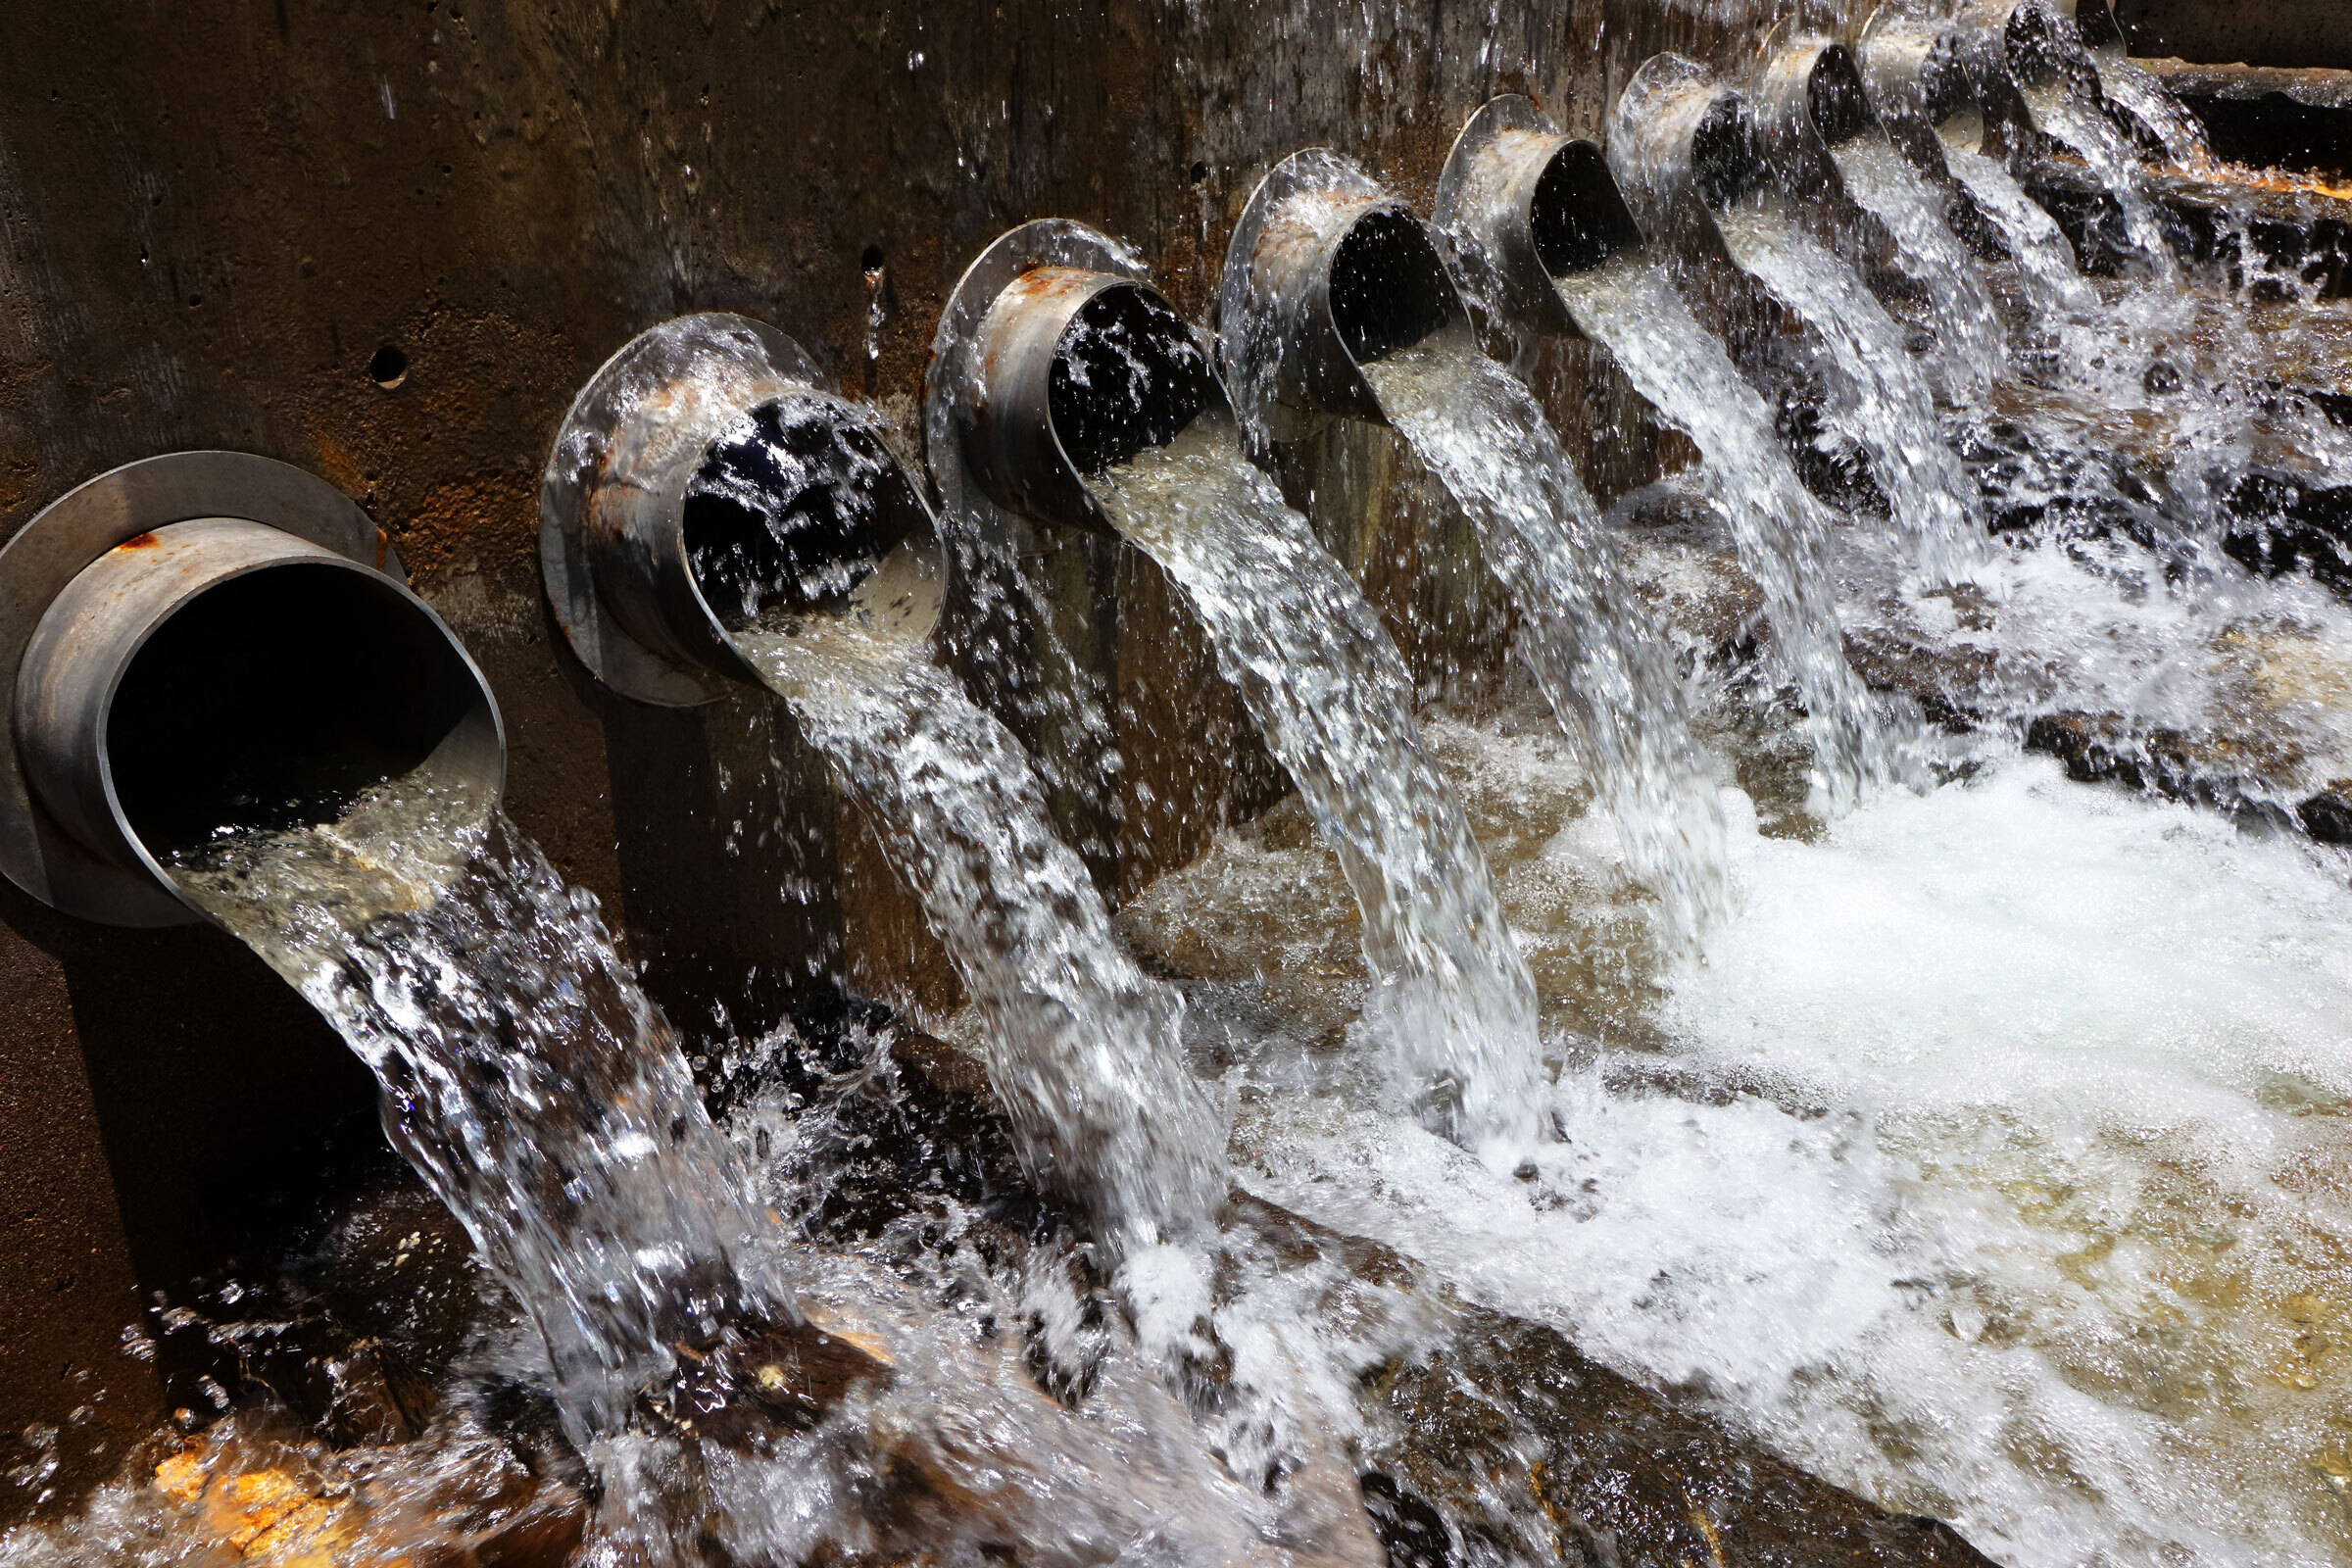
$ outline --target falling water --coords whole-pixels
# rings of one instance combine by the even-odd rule
[[[1974,493],[1962,467],[1941,437],[1933,396],[1916,362],[1907,352],[1903,333],[1851,270],[1808,237],[1774,196],[1761,193],[1718,217],[1718,226],[1738,266],[1760,280],[1828,341],[1834,383],[1842,390],[1833,416],[1871,456],[1873,475],[1887,494],[1896,520],[1925,574],[1943,583],[1965,580],[1977,556],[1978,529],[1972,516]]]
[[[377,788],[329,825],[225,835],[176,858],[172,873],[181,887],[301,991],[379,1078],[387,1134],[466,1227],[482,1257],[533,1316],[548,1351],[573,1441],[617,1428],[638,1391],[676,1365],[675,1345],[710,1348],[742,1324],[789,1325],[800,1321],[787,1290],[753,1246],[771,1227],[706,1113],[674,1035],[618,955],[590,896],[568,887],[505,817],[406,782]]]
[[[1384,410],[1477,524],[1484,556],[1522,611],[1517,645],[1557,716],[1575,737],[1611,810],[1635,874],[1662,899],[1672,929],[1687,939],[1722,913],[1723,824],[1713,786],[1692,741],[1672,651],[1640,606],[1590,497],[1539,407],[1524,385],[1494,361],[1434,336],[1363,367]]]
[[[2141,264],[2167,279],[2173,274],[2172,258],[2129,138],[2104,112],[2089,84],[2070,85],[2071,67],[2052,68],[2035,80],[2021,80],[2020,88],[2031,109],[2035,127],[2081,158],[2122,214],[2126,235]],[[2071,19],[2051,19],[2065,40],[2077,37]]]
[[[1955,391],[1983,392],[2000,373],[2006,361],[2003,334],[1989,290],[1944,217],[1944,195],[1929,184],[1884,134],[1868,134],[1833,145],[1830,151],[1847,192],[1894,235],[1903,271],[1929,290],[1939,330],[1941,358],[1959,373],[1948,377]]]
[[[1180,999],[1143,975],[1113,943],[1105,907],[1078,856],[1054,833],[1040,784],[1015,739],[931,662],[925,639],[894,634],[899,622],[939,595],[937,564],[914,550],[892,551],[877,566],[853,498],[869,494],[891,459],[880,449],[843,438],[834,403],[756,412],[716,444],[698,493],[724,494],[759,517],[776,556],[698,554],[696,575],[736,646],[792,709],[807,738],[823,752],[877,830],[892,864],[915,893],[983,1020],[991,1082],[1008,1110],[1034,1179],[1088,1210],[1115,1254],[1210,1230],[1225,1194],[1222,1128],[1182,1063]],[[873,607],[836,615],[804,613],[809,604],[866,582]],[[827,546],[806,566],[797,555],[820,537]]]
[[[1417,1101],[1438,1085],[1437,1114],[1457,1139],[1495,1156],[1514,1156],[1535,1140],[1540,1067],[1533,982],[1505,925],[1486,864],[1454,793],[1423,743],[1412,715],[1413,687],[1400,656],[1352,582],[1264,476],[1245,461],[1229,420],[1203,414],[1169,445],[1148,449],[1096,483],[1099,498],[1122,533],[1160,564],[1210,631],[1221,670],[1236,688],[1339,857],[1361,910],[1363,954],[1384,994],[1374,1000],[1404,1095]]]
[[[1827,556],[1826,520],[1776,440],[1771,414],[1714,338],[1700,327],[1660,270],[1649,268],[1610,268],[1563,277],[1557,284],[1580,325],[1607,347],[1641,394],[1700,446],[1705,479],[1733,525],[1742,564],[1763,590],[1777,658],[1805,709],[1820,786],[1831,799],[1852,801],[1864,784],[1887,771],[1889,763],[1865,689],[1844,660]]]
[[[2014,260],[2034,309],[2045,319],[2066,320],[2087,318],[2097,309],[2097,297],[2079,270],[2073,246],[2048,212],[2034,200],[2002,164],[1975,150],[1947,146],[1945,153],[1947,166],[1999,234]]]
[[[2211,163],[2210,146],[2201,121],[2149,73],[2132,61],[2120,43],[2092,53],[2104,91],[2155,134],[2172,164],[2191,172]]]

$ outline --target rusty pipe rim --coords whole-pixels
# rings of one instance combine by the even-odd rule
[[[704,503],[724,497],[737,465],[755,462],[763,444],[781,452],[804,430],[851,455],[869,487],[847,497],[860,555],[828,564],[862,567],[794,606],[810,627],[853,621],[891,641],[927,644],[939,618],[937,529],[920,489],[889,448],[876,415],[827,389],[821,371],[794,340],[765,323],[726,313],[703,313],[666,320],[633,338],[606,362],[577,394],[553,443],[541,486],[540,556],[551,608],[576,657],[602,682],[633,700],[661,707],[695,707],[765,680],[734,641],[748,615],[735,601],[750,577],[728,577],[726,563],[749,566],[725,536],[698,532],[712,514]],[[765,497],[783,505],[817,497],[830,509],[843,500],[840,488],[813,483]],[[738,540],[754,545],[759,530],[738,518]],[[763,476],[783,486],[807,469]],[[877,602],[887,583],[894,603]]]
[[[1100,232],[1070,220],[1046,219],[1007,231],[968,267],[942,318],[926,390],[927,425],[933,458],[1007,513],[1098,534],[1113,531],[1087,482],[1146,448],[1167,443],[1201,414],[1227,405],[1206,349],[1149,280],[1139,261]]]
[[[1226,381],[1250,428],[1280,440],[1320,416],[1342,416],[1385,423],[1385,416],[1360,367],[1438,333],[1469,331],[1468,312],[1428,225],[1352,160],[1326,148],[1308,148],[1289,156],[1268,172],[1253,192],[1230,239],[1218,290],[1218,349]]]
[[[125,684],[155,689],[153,649],[159,660],[202,662],[208,645],[180,646],[204,615],[259,638],[271,632],[270,605],[318,615],[317,635],[345,645],[249,648],[246,670],[309,672],[348,739],[425,754],[486,810],[504,785],[504,726],[480,670],[441,618],[406,587],[397,559],[365,513],[322,479],[273,460],[233,452],[187,452],[142,460],[92,479],[47,507],[0,550],[0,655],[9,744],[0,748],[0,871],[33,898],[64,912],[109,925],[164,926],[202,919],[165,868],[142,797],[155,796],[149,780],[119,777],[124,735],[115,726]],[[195,702],[240,700],[242,690],[196,678],[181,689]],[[435,698],[404,716],[393,710],[419,698]],[[192,790],[219,783],[199,769]],[[326,715],[287,713],[295,724]]]
[[[1769,178],[1751,107],[1743,96],[1688,56],[1664,53],[1651,57],[1634,74],[1612,108],[1607,149],[1610,170],[1630,198],[1638,200],[1646,226],[1655,234],[1690,217],[1686,203],[1695,202],[1699,219],[1710,223]]]
[[[1562,335],[1579,331],[1554,282],[1617,263],[1639,261],[1645,239],[1596,144],[1561,134],[1531,99],[1509,93],[1487,101],[1468,121],[1451,148],[1438,185],[1433,217],[1464,294],[1516,323]]]

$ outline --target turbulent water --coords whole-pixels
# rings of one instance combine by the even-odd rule
[[[1892,1505],[1950,1517],[1998,1559],[2016,1564],[2333,1562],[2352,1547],[2341,1327],[2352,1277],[2352,1079],[2345,1070],[2352,994],[2352,907],[2343,865],[2290,842],[2247,838],[2213,816],[2069,784],[2052,764],[1995,758],[1973,782],[1877,797],[1813,844],[1745,836],[1737,857],[1743,910],[1701,964],[1670,972],[1650,1050],[1607,1053],[1560,1090],[1571,1142],[1544,1159],[1538,1189],[1494,1179],[1395,1122],[1354,1108],[1268,1097],[1237,1132],[1251,1189],[1430,1261],[1478,1299],[1553,1322],[1653,1383],[1690,1389],[1786,1452]],[[1468,760],[1506,771],[1512,747],[1480,740]]]
[[[1775,435],[1771,414],[1718,341],[1700,327],[1661,271],[1647,268],[1612,268],[1562,278],[1558,283],[1580,324],[1607,347],[1637,389],[1673,424],[1693,437],[1704,460],[1702,476],[1735,529],[1741,564],[1762,589],[1773,631],[1772,656],[1804,707],[1824,798],[1848,801],[1887,769],[1886,751],[1862,684],[1847,665],[1839,639],[1836,597],[1827,555],[1827,518],[1803,487]]]
[[[1400,656],[1356,587],[1264,476],[1244,461],[1229,425],[1204,415],[1168,446],[1149,449],[1099,483],[1100,498],[1121,531],[1162,566],[1208,629],[1219,662],[1340,857],[1361,914],[1363,956],[1382,990],[1380,1028],[1396,1070],[1392,1090],[1419,1102],[1436,1086],[1440,1099],[1429,1108],[1466,1144],[1511,1156],[1535,1139],[1542,1066],[1537,1048],[1533,984],[1496,903],[1483,856],[1450,786],[1423,745],[1412,715],[1413,689]]]
[[[1979,393],[2000,374],[2005,365],[2004,334],[1988,288],[1943,215],[1946,197],[1931,186],[1886,136],[1876,134],[1849,139],[1830,149],[1843,186],[1858,204],[1885,224],[1897,242],[1899,266],[1930,292],[1949,379],[1958,393]]]
[[[708,1345],[744,1320],[789,1324],[799,1317],[776,1269],[742,1262],[769,1224],[708,1117],[675,1037],[617,954],[591,898],[567,887],[511,823],[402,784],[381,787],[328,826],[227,836],[179,858],[174,879],[307,997],[379,1078],[390,1138],[466,1227],[479,1252],[538,1325],[574,1442],[618,1425],[637,1390],[675,1365],[677,1343]]]
[[[1692,741],[1672,648],[1634,593],[1594,506],[1540,407],[1520,381],[1482,354],[1447,350],[1434,338],[1364,367],[1384,410],[1478,526],[1483,555],[1521,610],[1517,648],[1562,722],[1576,738],[1619,831],[1634,874],[1661,898],[1671,930],[1687,940],[1722,914],[1723,827],[1707,767]]]
[[[913,890],[981,1017],[992,1084],[1023,1140],[1025,1159],[1040,1184],[1082,1204],[1120,1252],[1210,1231],[1225,1193],[1221,1124],[1182,1064],[1180,999],[1141,973],[1112,941],[1104,906],[1077,856],[1053,831],[1038,782],[1017,743],[916,646],[750,632],[736,640],[791,702],[804,733],[835,765],[878,833],[893,865]]]
[[[1872,470],[1926,575],[1948,583],[1964,579],[1978,553],[1973,489],[1957,460],[1943,442],[1933,396],[1919,366],[1906,351],[1903,333],[1848,268],[1813,241],[1771,196],[1746,200],[1717,219],[1718,227],[1737,263],[1804,319],[1829,344],[1829,367],[1838,395],[1830,412],[1838,429],[1861,444],[1872,460]]]

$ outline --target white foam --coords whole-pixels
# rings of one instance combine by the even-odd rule
[[[2352,903],[2341,858],[2295,842],[2246,836],[2212,814],[2067,782],[2051,763],[2012,757],[1922,798],[1889,791],[1806,844],[1738,833],[1733,861],[1741,913],[1672,985],[1659,1018],[1674,1046],[1665,1057],[1621,1055],[1560,1085],[1555,1107],[1570,1136],[1532,1183],[1499,1176],[1398,1120],[1365,1109],[1270,1098],[1238,1130],[1248,1183],[1271,1200],[1401,1247],[1494,1305],[1555,1323],[1592,1352],[1656,1386],[1687,1387],[1799,1462],[1889,1504],[1953,1519],[1981,1548],[2012,1564],[2332,1562],[2347,1549],[2341,1383],[2323,1330],[2351,1303]],[[1628,1087],[1629,1068],[1697,1081],[1682,1094]]]

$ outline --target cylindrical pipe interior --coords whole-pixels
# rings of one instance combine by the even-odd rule
[[[1644,240],[1598,149],[1588,142],[1570,141],[1548,160],[1538,180],[1530,206],[1530,222],[1537,258],[1550,277],[1567,277],[1601,267],[1614,255],[1640,249]]]
[[[1734,93],[1718,93],[1704,111],[1690,139],[1690,164],[1696,194],[1711,212],[1726,212],[1765,179],[1766,170],[1744,103]]]
[[[697,589],[713,615],[730,631],[744,630],[766,613],[802,614],[838,609],[899,545],[929,534],[927,514],[905,472],[876,436],[816,401],[781,400],[760,405],[708,449],[687,488],[681,518],[684,547]]]
[[[1821,49],[1807,77],[1807,113],[1817,133],[1833,147],[1870,130],[1876,122],[1859,70],[1850,52],[1843,45],[1832,44]]]
[[[1446,326],[1454,315],[1455,297],[1442,259],[1423,224],[1409,213],[1391,205],[1374,208],[1351,225],[1336,249],[1330,268],[1330,301],[1333,319],[1346,350],[1360,365],[1417,343]]]
[[[1054,432],[1072,467],[1083,476],[1101,473],[1145,450],[1173,441],[1214,399],[1214,373],[1207,356],[1175,312],[1152,291],[1136,285],[1117,285],[1099,290],[1076,311],[1056,346],[1047,396]]]
[[[486,701],[473,670],[440,626],[391,583],[363,568],[319,560],[268,564],[206,587],[169,613],[133,652],[109,704],[104,724],[106,772],[123,823],[158,862],[228,831],[283,828],[333,820],[361,792],[417,769]]]

